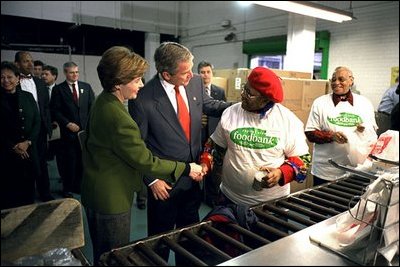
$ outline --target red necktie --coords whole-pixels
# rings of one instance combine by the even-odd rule
[[[78,98],[77,91],[75,85],[75,83],[72,83],[74,84],[70,84],[72,85],[73,93],[73,99],[76,104],[78,104]]]
[[[186,136],[187,140],[190,141],[190,116],[186,105],[179,91],[179,86],[175,86],[174,88],[176,93],[176,97],[178,110],[178,118]]]

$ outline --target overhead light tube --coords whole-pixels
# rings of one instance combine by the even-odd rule
[[[255,4],[286,11],[303,15],[336,22],[340,23],[344,21],[348,21],[353,19],[353,15],[352,12],[345,11],[329,7],[324,6],[314,3],[307,1],[250,1]]]

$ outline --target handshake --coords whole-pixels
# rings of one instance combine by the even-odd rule
[[[202,181],[204,175],[206,175],[208,171],[208,168],[205,163],[200,165],[195,163],[190,163],[190,171],[189,175],[193,180],[198,182]]]

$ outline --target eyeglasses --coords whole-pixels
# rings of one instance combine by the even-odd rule
[[[246,83],[243,83],[241,86],[241,94],[247,98],[250,99],[255,99],[261,97],[263,96],[261,95],[253,95],[251,94],[249,89],[246,85]]]

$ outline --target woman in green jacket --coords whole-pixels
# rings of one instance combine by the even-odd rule
[[[142,174],[154,175],[173,184],[182,175],[190,175],[195,181],[200,181],[203,176],[201,167],[195,163],[188,164],[167,160],[163,160],[153,156],[144,143],[137,125],[128,113],[125,103],[128,99],[136,98],[138,92],[143,85],[142,78],[148,67],[147,61],[137,54],[124,47],[116,46],[107,50],[103,55],[97,68],[98,75],[102,85],[103,90],[97,98],[91,110],[86,132],[86,137],[82,139],[83,155],[83,175],[81,200],[86,212],[93,246],[93,263],[97,265],[101,254],[129,242],[131,210],[134,193],[142,188]]]

